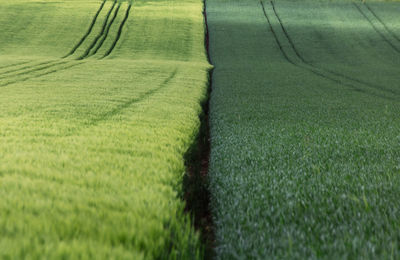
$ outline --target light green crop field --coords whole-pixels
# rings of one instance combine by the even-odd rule
[[[190,220],[183,212],[184,204],[179,196],[182,192],[182,178],[185,172],[184,155],[198,134],[201,104],[206,98],[209,65],[204,50],[204,26],[201,0],[120,1],[82,0],[1,0],[0,8],[0,259],[88,258],[93,259],[134,259],[197,258],[202,255],[198,235],[193,229]]]
[[[211,203],[215,227],[216,259],[400,259],[400,253],[400,47],[400,3],[367,1],[367,6],[361,2],[309,0],[299,1],[207,0],[207,16],[209,29],[211,62],[214,66],[210,108],[211,144],[210,181]]]

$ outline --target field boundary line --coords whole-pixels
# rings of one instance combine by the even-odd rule
[[[100,32],[92,42],[90,46],[87,49],[84,54],[80,56],[77,60],[81,60],[86,58],[90,53],[90,52],[96,44],[97,42],[102,36],[105,30],[108,23],[109,18],[117,2],[117,0],[114,0],[113,4],[109,10],[104,20],[101,31]]]
[[[294,51],[300,60],[305,64],[318,70],[346,79],[362,85],[379,90],[388,92],[392,94],[399,95],[400,93],[398,93],[390,89],[385,88],[385,87],[373,84],[369,82],[366,82],[362,80],[354,78],[344,74],[328,69],[317,66],[311,62],[308,61],[301,55],[293,41],[290,35],[286,29],[281,18],[280,17],[275,7],[274,1],[270,1],[272,7],[275,15],[276,16],[285,35]]]
[[[74,54],[75,52],[82,44],[90,34],[92,31],[99,15],[103,8],[107,0],[103,0],[103,1],[100,6],[92,20],[92,21],[87,31],[84,35],[80,40],[73,48],[68,54],[61,58],[66,58]]]
[[[358,11],[369,23],[372,27],[388,45],[390,45],[392,49],[396,51],[398,53],[400,53],[400,49],[399,49],[383,34],[376,26],[372,21],[365,13],[360,7],[358,4],[354,3],[353,4],[353,5]]]
[[[84,64],[86,62],[78,62],[80,63],[75,63],[62,68],[56,69],[37,75],[28,76],[28,77],[22,79],[18,79],[1,84],[0,83],[0,87],[3,87],[17,83],[29,80],[30,79],[37,78],[51,74],[64,70],[80,65]],[[51,68],[55,66],[57,65],[55,65],[53,66],[49,68]],[[63,65],[61,64],[56,64],[59,65]],[[65,64],[64,62],[63,64]]]
[[[113,24],[117,16],[121,6],[121,4],[120,2],[114,12],[113,16],[109,24],[108,24],[104,34],[94,50],[93,51],[88,57],[95,55],[101,47],[107,38],[108,35],[111,27]]]
[[[364,4],[367,8],[381,24],[382,24],[389,34],[391,34],[396,40],[400,42],[400,37],[397,36],[396,33],[391,30],[383,20],[383,19],[380,18],[380,16],[378,16],[374,10],[365,2]]]
[[[116,46],[122,34],[122,31],[127,20],[128,20],[130,11],[132,6],[132,4],[130,1],[129,4],[125,14],[125,16],[122,22],[121,23],[117,33],[117,35],[113,43],[110,48],[105,54],[102,58],[104,58],[110,55]]]

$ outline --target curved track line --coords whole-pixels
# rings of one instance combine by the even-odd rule
[[[68,61],[61,61],[48,65],[46,65],[42,67],[37,67],[30,70],[24,71],[14,74],[8,75],[1,77],[0,76],[0,80],[2,79],[11,78],[17,76],[23,75],[38,71],[53,67],[58,65],[68,63]]]
[[[94,56],[101,47],[107,38],[108,35],[111,27],[113,24],[117,16],[121,6],[121,3],[119,3],[110,22],[107,26],[107,27],[103,36],[98,44],[91,54],[86,57]]]
[[[88,126],[96,125],[100,122],[104,121],[118,114],[123,110],[127,108],[136,103],[140,102],[146,98],[147,98],[155,94],[167,86],[170,81],[176,76],[178,69],[175,69],[159,86],[144,93],[141,96],[133,98],[119,105],[113,109],[103,114],[87,123]]]
[[[22,71],[26,69],[33,68],[37,66],[44,65],[54,62],[56,62],[56,60],[51,60],[49,61],[43,62],[36,64],[26,66],[19,68],[6,71],[2,73],[0,73],[0,76],[6,75],[14,72]]]
[[[26,61],[13,64],[1,66],[0,69],[0,70],[2,69],[9,68],[17,66],[26,64],[32,62],[32,60],[28,61]]]
[[[30,79],[37,78],[47,75],[51,74],[64,70],[80,65],[84,64],[86,62],[81,62],[73,64],[72,64],[68,66],[62,68],[56,69],[49,71],[46,72],[41,74],[30,76],[27,77],[22,79],[18,79],[4,83],[5,84],[0,84],[0,87],[4,87],[9,85],[21,82],[26,81]]]
[[[114,49],[118,42],[121,36],[123,28],[129,16],[130,11],[132,4],[133,3],[129,3],[129,5],[126,11],[125,16],[118,30],[117,36],[115,40],[110,48],[105,54],[102,58],[104,58],[110,55]]]
[[[268,21],[269,27],[281,52],[285,59],[291,64],[295,66],[303,69],[309,71],[314,74],[324,78],[336,82],[334,83],[339,83],[343,85],[347,85],[342,82],[336,79],[332,78],[329,77],[319,72],[309,68],[296,63],[290,59],[284,49],[282,44],[277,36],[277,34],[273,28],[271,21],[269,17],[266,12],[265,7],[262,1],[263,0],[260,0],[260,4],[261,4],[264,15]],[[356,90],[360,90],[362,89],[358,89]],[[354,87],[352,86],[351,86],[352,88]]]
[[[291,64],[297,67],[307,71],[327,80],[331,81],[338,84],[339,85],[345,86],[355,91],[363,93],[369,95],[377,96],[385,99],[396,100],[391,97],[389,97],[377,94],[373,94],[365,92],[365,90],[351,84],[326,75],[316,70],[305,65],[299,64],[292,61],[287,55],[282,46],[283,46],[278,38],[276,33],[268,16],[266,12],[265,7],[262,1],[263,0],[259,0],[264,14],[268,22],[269,26],[277,44],[278,45],[281,52],[287,61]]]
[[[65,58],[72,55],[81,45],[84,42],[91,32],[96,22],[98,17],[104,6],[106,2],[106,0],[103,0],[103,1],[100,6],[92,20],[92,21],[87,31],[83,37],[80,40],[67,55],[62,58]]]
[[[270,29],[279,48],[282,54],[286,60],[290,63],[294,65],[296,65],[288,56],[284,50],[281,43],[280,42],[270,20],[269,17],[266,12],[264,4],[262,1],[263,0],[260,0],[260,4],[261,4],[264,15],[266,18],[268,22],[269,26]]]
[[[52,60],[44,62],[10,70],[0,73],[0,80],[3,80],[28,74],[44,70],[53,68],[59,65],[69,63],[69,61],[59,60]],[[104,7],[107,0],[103,0],[92,21],[86,33],[81,39],[66,56],[62,57],[63,59],[73,54],[81,45],[90,34],[92,31],[100,13]],[[63,68],[51,70],[41,74],[29,76],[22,79],[18,79],[1,84],[0,86],[5,86],[16,83],[28,80],[32,78],[36,78],[63,70],[82,64],[82,63],[75,64],[69,65]],[[97,42],[98,38],[100,38],[104,32],[107,23],[110,15],[116,4],[118,0],[114,0],[114,2],[110,10],[109,10],[101,31],[100,35],[98,35],[94,44]],[[26,64],[33,61],[27,61],[23,62],[14,64],[0,67],[2,69],[16,66]]]
[[[102,26],[102,28],[100,32],[96,37],[88,48],[83,55],[82,55],[76,60],[81,60],[87,57],[89,54],[92,48],[96,45],[97,41],[101,38],[105,30],[110,16],[117,2],[117,0],[114,0],[112,7],[110,9],[107,14]]]
[[[290,35],[286,29],[281,18],[280,17],[275,7],[274,1],[270,1],[272,7],[275,15],[277,18],[284,33],[296,55],[301,61],[307,65],[312,67],[318,70],[349,80],[359,84],[379,90],[389,92],[389,93],[399,95],[400,93],[398,93],[392,90],[393,89],[388,89],[382,86],[377,85],[355,78],[349,76],[335,71],[317,66],[311,62],[305,60],[305,58],[301,55],[293,41]]]
[[[374,10],[365,2],[364,4],[367,8],[381,24],[382,24],[389,34],[391,34],[396,40],[400,42],[400,37],[397,36],[386,24],[380,17],[381,16],[378,16]]]
[[[400,53],[400,49],[399,49],[383,34],[376,26],[372,21],[359,6],[355,3],[352,4],[354,5],[359,12],[369,23],[373,28],[387,44],[391,46],[391,48],[397,52],[398,53]]]
[[[67,62],[56,60],[51,60],[49,61],[43,62],[36,64],[34,64],[10,70],[3,72],[0,73],[0,80],[21,75],[27,74],[33,72],[39,71],[45,69],[61,64],[65,63]],[[79,47],[91,32],[94,26],[99,14],[103,8],[107,0],[103,0],[103,1],[98,10],[87,32],[82,38],[79,43],[75,46],[69,54],[61,58],[63,59],[73,54]],[[8,66],[4,66],[0,69],[8,67],[12,67],[14,66],[26,64],[32,61],[27,61],[29,62],[24,62],[15,64]],[[44,67],[40,67],[38,66],[44,65],[48,65],[46,64],[51,64],[49,65]],[[11,74],[15,72],[21,72],[16,74]],[[28,71],[24,71],[27,70],[28,68]]]
[[[283,23],[275,8],[273,1],[270,1],[271,4],[275,15],[276,16],[283,31],[285,35],[289,42],[289,43],[296,54],[297,57],[303,62],[307,64],[308,62],[304,59],[302,55],[300,55],[300,54],[291,38],[283,24]]]

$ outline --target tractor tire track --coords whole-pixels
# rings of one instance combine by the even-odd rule
[[[0,80],[12,80],[2,84],[0,82],[0,87],[7,86],[16,83],[28,80],[32,78],[36,78],[47,75],[69,68],[76,66],[80,64],[72,64],[62,68],[57,68],[57,66],[70,63],[70,61],[64,59],[73,54],[78,49],[91,33],[95,25],[99,15],[104,8],[105,4],[108,0],[103,0],[92,21],[87,31],[78,43],[73,48],[70,53],[63,57],[59,60],[53,60],[42,62],[35,64],[13,69],[0,73]],[[118,0],[114,0],[114,2],[107,14],[107,16],[103,24],[101,33],[96,37],[94,45],[103,34],[105,30],[109,30],[110,24],[107,29],[106,27],[109,18]],[[43,73],[16,79],[14,80],[10,79],[49,69],[56,68],[50,71]],[[29,63],[30,61],[4,66],[0,68],[0,69],[22,65]],[[118,12],[117,10],[112,20],[114,20]],[[120,2],[118,9],[121,4]]]
[[[283,24],[283,23],[275,8],[273,1],[270,1],[270,3],[272,7],[274,13],[279,22],[280,25],[286,37],[287,38],[290,45],[294,51],[297,57],[304,63],[308,64],[308,63],[299,52],[291,38]]]
[[[76,66],[84,64],[86,62],[81,62],[77,63],[71,64],[65,67],[60,68],[49,71],[36,75],[29,76],[21,79],[18,79],[1,84],[0,83],[0,87],[4,87],[9,85],[26,81],[30,79],[37,78],[51,74],[68,69]]]
[[[93,51],[88,57],[95,55],[102,46],[105,41],[106,40],[109,33],[110,29],[114,22],[117,16],[121,6],[121,3],[119,3],[109,24],[108,24],[104,34],[100,41],[96,47]]]
[[[61,60],[53,60],[42,62],[35,64],[29,65],[22,67],[13,69],[3,72],[0,73],[0,80],[10,78],[27,74],[47,69],[58,65],[67,63],[69,61],[62,61],[62,60],[71,55],[75,52],[88,36],[91,32],[95,24],[100,13],[104,7],[105,4],[107,0],[103,0],[103,1],[96,13],[88,30],[77,45],[75,46],[69,54],[61,58]],[[19,64],[11,65],[9,67],[20,65],[23,65],[24,63]],[[111,13],[112,9],[108,12]],[[116,2],[115,0],[114,4],[114,6]],[[29,62],[25,62],[25,64],[28,63]],[[42,65],[46,65],[47,66],[42,66]]]
[[[282,44],[277,36],[277,34],[273,28],[271,21],[267,13],[264,5],[262,1],[263,0],[260,0],[261,7],[264,15],[269,25],[269,27],[282,54],[285,59],[286,60],[291,64],[299,68],[309,72],[322,78],[330,81],[342,86],[345,86],[352,90],[366,94],[375,96],[380,97],[386,99],[395,100],[394,98],[385,96],[383,95],[367,93],[365,90],[354,85],[324,74],[317,70],[312,67],[310,68],[309,66],[296,63],[291,59],[289,57],[285,51]]]
[[[261,3],[263,13],[265,17],[267,20],[270,30],[272,33],[277,44],[279,48],[281,53],[286,60],[290,63],[296,66],[297,66],[288,56],[283,48],[281,43],[280,42],[274,29],[273,28],[272,24],[269,17],[266,12],[264,4],[262,1],[263,0],[260,0],[260,5]]]
[[[34,72],[35,72],[43,70],[59,65],[64,64],[69,62],[63,60],[49,65],[46,65],[42,67],[37,67],[27,71],[23,71],[15,74],[9,75],[2,77],[0,77],[0,80],[8,78],[13,77],[24,75]]]
[[[74,54],[75,52],[82,44],[90,34],[91,33],[99,15],[103,8],[106,2],[106,0],[103,0],[103,1],[100,6],[92,20],[92,21],[87,31],[83,37],[80,40],[67,55],[62,58],[64,58],[68,57]]]
[[[383,26],[386,29],[388,33],[392,35],[393,38],[400,42],[400,37],[396,35],[396,33],[392,31],[380,17],[381,16],[378,16],[374,10],[365,2],[364,4],[367,8],[373,15]]]
[[[317,70],[323,71],[323,72],[332,74],[333,75],[359,84],[368,87],[381,91],[385,91],[391,94],[399,95],[400,93],[379,85],[377,85],[355,78],[349,76],[335,71],[317,66],[311,62],[308,61],[301,55],[293,41],[277,11],[275,5],[273,1],[270,1],[273,10],[275,15],[277,18],[284,34],[290,44],[291,47],[295,53],[298,58],[305,64]]]
[[[72,61],[62,60],[75,53],[75,52],[78,49],[91,33],[95,25],[99,15],[103,9],[107,0],[103,0],[92,21],[86,33],[67,55],[58,60],[53,60],[42,62],[35,64],[13,69],[0,73],[0,81],[10,79],[10,81],[3,83],[0,82],[0,87],[6,86],[31,79],[40,77],[54,73],[83,64],[83,62],[71,64],[61,68],[57,68],[57,66],[67,64]],[[116,0],[114,0],[113,4],[109,10],[103,23],[101,31],[84,54],[77,60],[81,60],[97,53],[107,38],[109,31],[119,12],[122,3],[120,3]],[[119,27],[116,39],[114,41],[111,47],[106,53],[103,58],[109,55],[113,50],[122,34],[122,30],[126,21],[128,18],[132,3],[130,2],[123,20]],[[27,64],[34,61],[26,61],[24,62],[2,66],[0,69],[10,68],[21,65]],[[52,70],[39,74],[29,76],[29,74],[46,70],[51,68],[56,68]],[[118,5],[109,24],[108,22],[109,18],[117,3]],[[11,80],[13,78],[22,76],[24,75],[28,75],[27,77]],[[95,47],[97,42],[98,44],[93,53],[89,53]]]
[[[263,0],[260,0],[260,4],[261,4],[264,15],[266,18],[270,29],[281,52],[283,56],[290,64],[308,71],[314,74],[334,82],[339,83],[343,85],[341,81],[335,79],[327,76],[319,72],[294,62],[294,61],[290,59],[283,47],[283,46],[278,37],[277,34],[273,28],[271,21],[267,13],[264,5],[262,1]],[[358,89],[356,90],[360,90],[362,89]]]
[[[103,23],[102,28],[100,32],[92,42],[91,44],[85,52],[85,53],[78,58],[77,59],[77,60],[81,60],[85,58],[89,55],[91,50],[94,48],[98,41],[103,35],[106,29],[108,22],[110,16],[117,2],[117,0],[114,0],[112,7],[109,10],[107,14]]]
[[[3,69],[9,68],[17,66],[26,64],[31,62],[33,61],[23,61],[25,62],[14,63],[16,64],[5,65],[0,67],[0,70]]]
[[[168,86],[168,83],[176,77],[178,71],[177,67],[159,86],[144,93],[141,96],[133,98],[119,105],[113,109],[89,121],[86,125],[87,126],[93,126],[98,124],[101,122],[105,121],[114,116],[120,113],[132,105],[136,103],[138,103],[147,98],[155,94],[163,89]]]
[[[117,36],[110,48],[105,54],[102,58],[104,58],[110,55],[114,49],[118,42],[121,36],[122,32],[123,29],[125,24],[129,17],[129,15],[132,5],[132,3],[130,2],[126,11],[125,16],[122,22],[121,23],[117,33]]]
[[[395,46],[379,29],[366,14],[360,7],[358,4],[354,3],[353,4],[353,5],[358,11],[368,22],[373,28],[376,32],[392,49],[398,53],[400,53],[400,49]]]
[[[22,71],[26,69],[32,68],[43,65],[49,64],[56,61],[57,60],[52,60],[44,62],[43,62],[36,64],[30,65],[15,69],[10,70],[0,73],[0,77],[1,78],[2,78],[1,75],[2,76],[15,72]]]

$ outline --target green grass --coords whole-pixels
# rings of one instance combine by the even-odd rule
[[[395,48],[400,48],[400,44],[368,10],[363,4],[358,6],[377,28],[378,33],[350,1],[275,1],[275,9],[298,53],[291,46],[269,1],[263,1],[266,13],[277,38],[272,33],[259,1],[207,0],[207,10],[210,33],[211,60],[215,67],[213,75],[213,90],[211,96],[211,150],[210,175],[211,202],[216,232],[216,259],[396,259],[400,257],[399,216],[400,180],[400,101],[399,76],[400,54]],[[367,2],[396,35],[400,37],[399,3]]]
[[[103,22],[114,1],[106,2],[89,34],[72,55],[64,58],[79,42],[86,33],[102,1],[66,1],[12,0],[0,2],[0,156],[0,258],[5,259],[77,259],[121,259],[200,258],[201,247],[197,233],[192,228],[190,219],[183,213],[184,204],[180,198],[182,191],[182,179],[185,172],[184,155],[195,140],[199,127],[200,103],[206,98],[208,65],[204,51],[204,29],[201,1],[134,1],[119,39],[117,35],[128,9],[128,1],[123,1],[111,25],[102,30]],[[99,38],[90,55],[78,61],[97,37]],[[119,1],[108,19],[111,22]],[[111,49],[110,54],[102,58]]]

